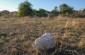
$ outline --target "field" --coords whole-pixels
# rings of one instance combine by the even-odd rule
[[[0,55],[47,55],[45,54],[52,55],[63,55],[61,54],[68,55],[85,55],[85,18],[72,18],[57,16],[59,17],[52,18],[54,19],[50,18],[52,19],[44,18],[31,18],[27,17],[19,18],[20,17],[12,18],[7,18],[1,17],[0,20]],[[33,48],[32,45],[33,41],[37,38],[39,37],[46,32],[47,32],[47,31],[52,33],[53,35],[57,37],[56,42],[57,40],[56,48],[55,46],[55,51],[54,51],[51,53],[50,54],[44,51],[43,52],[39,52],[39,50]]]

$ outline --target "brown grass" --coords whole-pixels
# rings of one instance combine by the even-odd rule
[[[74,49],[77,53],[82,54],[84,54],[84,52],[83,52],[85,49],[84,50],[85,46],[85,42],[83,38],[84,38],[85,34],[85,25],[84,21],[85,23],[85,18],[77,18],[77,19],[75,18],[57,17],[54,19],[49,19],[45,18],[41,19],[33,19],[35,18],[31,19],[26,17],[27,18],[20,18],[18,17],[14,18],[0,18],[0,48],[1,46],[0,53],[2,55],[15,55],[13,54],[18,55],[18,54],[23,55],[45,55],[49,53],[47,53],[44,51],[45,52],[41,52],[38,50],[33,48],[32,45],[33,41],[37,38],[41,36],[41,35],[47,31],[51,32],[51,33],[57,37],[57,44],[54,52],[51,52],[53,53],[49,55],[60,55],[58,54],[59,52],[62,53],[65,51],[66,52],[74,51]],[[78,51],[81,50],[82,47],[83,49],[83,51]],[[66,55],[66,53],[64,54]],[[64,37],[66,38],[63,38]]]

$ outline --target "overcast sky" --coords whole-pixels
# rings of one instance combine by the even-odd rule
[[[85,8],[85,0],[29,0],[28,1],[32,3],[30,4],[32,4],[34,9],[38,9],[41,8],[51,11],[56,5],[59,9],[60,4],[66,3],[67,4],[72,7],[74,7],[75,10],[79,10]],[[14,11],[18,10],[18,5],[22,2],[26,0],[0,0],[0,11],[5,10]]]

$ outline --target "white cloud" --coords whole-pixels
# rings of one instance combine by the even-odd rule
[[[0,4],[0,11],[4,10],[15,11],[18,9],[10,5],[6,4]]]

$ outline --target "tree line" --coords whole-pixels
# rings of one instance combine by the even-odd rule
[[[39,10],[37,10],[32,8],[33,5],[28,0],[25,0],[25,1],[19,4],[18,11],[12,12],[11,13],[8,11],[7,10],[4,10],[0,12],[0,17],[1,15],[7,15],[10,14],[12,17],[14,14],[15,16],[19,16],[19,17],[25,17],[25,16],[38,16],[38,17],[47,17],[48,15],[50,15],[50,14],[54,16],[60,15],[58,14],[71,15],[71,14],[75,14],[75,15],[78,14],[78,11],[77,11],[73,9],[74,8],[66,4],[62,4],[59,6],[59,10],[58,10],[57,6],[54,7],[52,11],[47,11],[48,10],[42,9],[41,7]],[[85,9],[82,10],[85,11]],[[75,14],[75,13],[77,13]]]
[[[51,13],[55,16],[59,14],[59,13],[64,14],[68,14],[73,12],[73,8],[69,6],[66,4],[61,4],[60,6],[60,10],[59,12],[56,5],[52,11],[48,11],[44,9],[42,9],[42,8],[38,10],[34,9],[32,9],[32,4],[26,0],[27,1],[22,2],[19,6],[18,12],[18,16],[30,16],[35,15],[40,17],[45,16],[46,16],[50,13]]]

